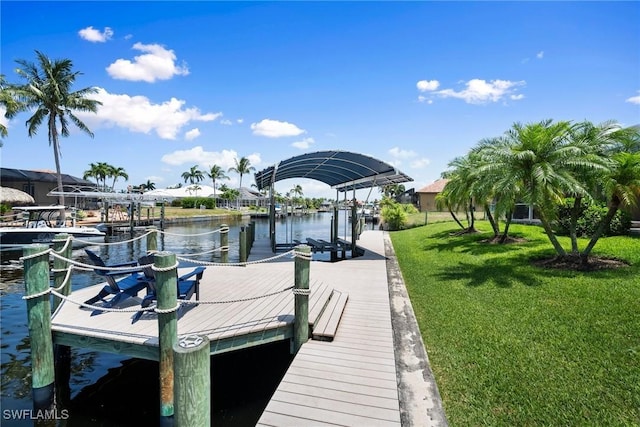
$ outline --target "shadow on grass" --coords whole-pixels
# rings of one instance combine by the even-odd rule
[[[437,233],[432,236],[437,239],[430,239],[421,247],[425,250],[434,250],[440,252],[463,253],[477,256],[488,255],[496,255],[516,252],[529,247],[536,246],[540,243],[536,241],[526,241],[514,243],[498,244],[500,243],[490,243],[486,240],[493,238],[493,234],[484,232],[456,236],[447,232],[443,233]],[[525,238],[524,234],[516,233],[510,233],[509,236],[513,238]]]
[[[503,259],[488,259],[480,264],[465,262],[458,263],[455,268],[449,269],[438,274],[435,276],[444,281],[452,281],[461,282],[470,287],[477,287],[487,285],[494,285],[501,288],[510,288],[516,285],[522,285],[531,287],[542,285],[544,281],[540,280],[538,276],[520,265],[505,263]]]

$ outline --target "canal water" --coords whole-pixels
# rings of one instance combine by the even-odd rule
[[[118,355],[72,348],[70,391],[70,401],[67,406],[68,419],[58,422],[60,426],[145,426],[159,425],[159,386],[157,362],[128,358]],[[212,423],[218,426],[252,426],[256,423],[291,361],[288,341],[211,357],[212,411]],[[0,273],[0,342],[1,370],[0,426],[23,426],[34,425],[32,421],[18,419],[20,411],[32,409],[30,352],[24,296],[23,271],[17,259],[20,255],[9,256],[3,254]],[[215,219],[167,226],[158,243],[159,249],[180,254],[205,252],[219,246],[219,233],[195,236],[218,228],[223,222],[229,225],[230,262],[238,261],[238,243],[240,227],[251,221],[246,217],[242,219]],[[276,228],[278,243],[286,243],[296,240],[304,241],[307,237],[329,240],[332,213],[317,213],[278,219]],[[110,264],[134,260],[143,255],[146,249],[146,237],[131,242],[114,245],[88,247],[101,255]],[[75,290],[105,281],[93,272],[73,272],[72,286]],[[268,222],[266,218],[252,219],[256,225],[256,239],[268,239]],[[346,211],[341,211],[339,222],[339,235],[349,238],[351,225],[345,219]],[[219,255],[216,252],[192,257],[204,261],[219,261]],[[83,250],[74,250],[73,258],[91,264]],[[129,233],[108,238],[109,242],[123,242],[131,239]]]

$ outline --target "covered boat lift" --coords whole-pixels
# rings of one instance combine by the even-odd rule
[[[282,161],[255,174],[256,184],[259,190],[268,188],[270,192],[269,230],[272,252],[276,252],[278,245],[276,241],[275,198],[274,184],[279,181],[294,178],[305,178],[320,181],[336,189],[336,201],[338,201],[340,192],[353,191],[351,240],[350,245],[352,257],[357,256],[356,244],[357,210],[355,195],[355,190],[376,187],[383,187],[390,184],[396,184],[413,181],[411,178],[391,165],[375,158],[357,153],[337,150],[308,153]],[[341,243],[338,234],[338,210],[337,205],[334,209],[331,234],[331,243],[336,247]],[[335,252],[331,252],[334,260]]]

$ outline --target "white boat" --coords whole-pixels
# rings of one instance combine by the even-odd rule
[[[19,225],[0,226],[0,250],[18,250],[29,244],[40,244],[51,245],[56,234],[65,233],[74,237],[73,248],[85,247],[93,242],[104,242],[105,233],[94,227],[79,226],[75,225],[75,211],[70,215],[71,225],[67,224],[66,220],[62,222],[60,216],[60,211],[65,209],[65,206],[48,206],[14,207],[13,211],[20,211]]]

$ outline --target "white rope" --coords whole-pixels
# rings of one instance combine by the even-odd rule
[[[23,300],[27,300],[36,298],[60,291],[67,285],[70,279],[72,270],[73,270],[73,266],[68,267],[70,268],[60,271],[67,271],[67,273],[61,284],[58,288],[53,288],[49,287],[42,291],[38,293],[34,294],[26,295],[22,297]]]
[[[192,301],[192,303],[213,305],[216,304],[229,304],[241,302],[246,302],[266,298],[280,294],[294,289],[295,287],[291,286],[281,290],[266,294],[257,296],[237,299],[230,300],[212,301],[204,301],[200,300]]]
[[[294,257],[300,258],[306,260],[312,260],[312,255],[309,251],[309,253],[300,251],[293,250],[294,254]]]
[[[290,250],[290,251],[268,258],[252,261],[232,263],[222,263],[194,260],[189,258],[185,258],[181,256],[176,256],[177,259],[180,260],[196,264],[210,266],[218,266],[222,267],[229,266],[243,266],[262,263],[268,262],[290,255],[294,254],[294,250]]]
[[[141,266],[136,265],[119,267],[101,266],[91,264],[87,264],[67,258],[53,252],[50,254],[55,258],[63,260],[75,266],[84,268],[87,270],[115,271],[121,271],[130,272],[128,271],[134,272],[139,270]]]
[[[155,231],[156,230],[152,230],[152,231],[147,232],[137,237],[127,240],[115,242],[97,242],[85,240],[78,238],[75,239],[76,241],[89,244],[89,245],[104,246],[112,246],[122,244],[130,243],[143,238]]]
[[[49,249],[46,249],[42,252],[37,253],[30,255],[26,255],[19,258],[20,261],[23,261],[36,258],[49,253],[53,253],[53,251],[51,248],[47,248]]]
[[[294,295],[298,295],[309,296],[310,294],[310,289],[298,288],[293,288],[293,293]]]
[[[163,314],[171,313],[177,311],[180,307],[181,303],[179,302],[174,307],[167,309],[160,309],[156,307],[158,306],[154,306],[154,310],[156,313]]]
[[[191,234],[187,234],[173,233],[161,230],[157,230],[158,232],[166,235],[182,237],[200,236],[212,234],[220,232],[222,232],[222,229],[216,229],[218,230],[214,230],[201,233]]]
[[[65,241],[65,245],[58,251],[54,251],[59,254],[60,254],[64,253],[73,240],[73,236],[68,236]]]
[[[179,263],[177,261],[174,265],[165,267],[158,267],[153,264],[150,264],[151,268],[153,271],[162,272],[170,271],[177,268],[179,265]]]

